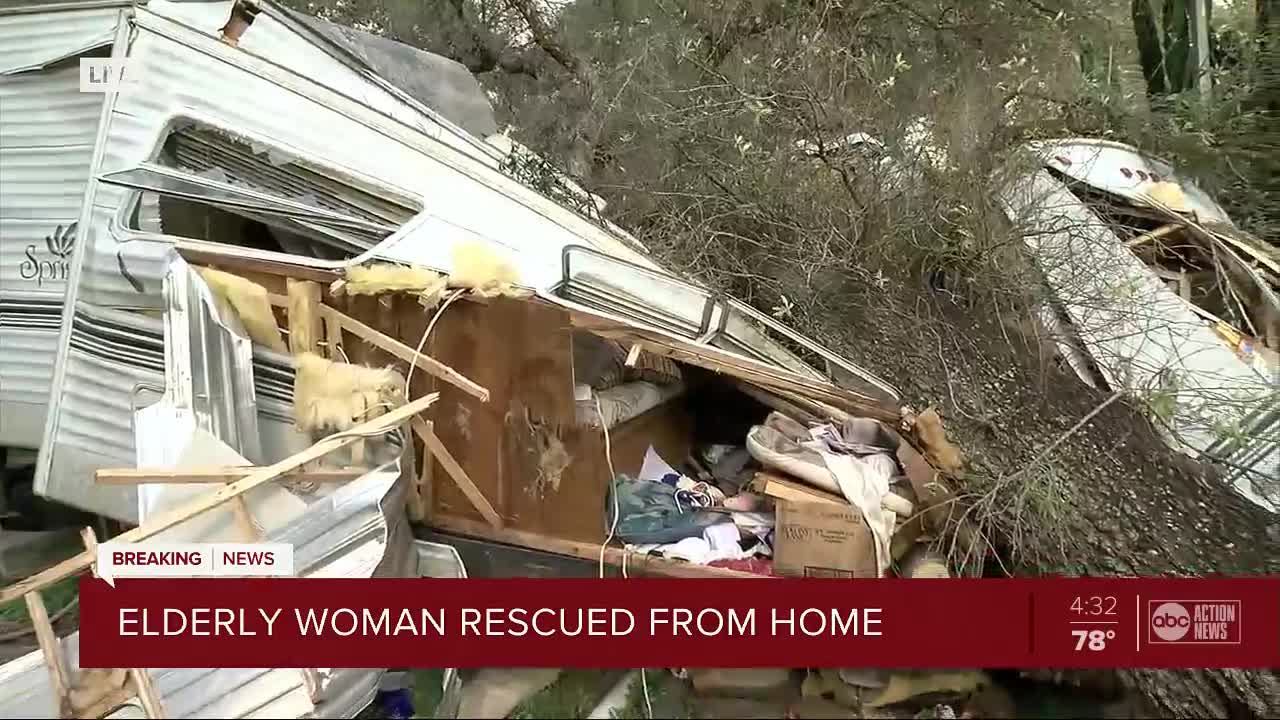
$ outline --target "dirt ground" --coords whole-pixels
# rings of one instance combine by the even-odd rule
[[[989,295],[926,290],[922,282],[918,289],[905,284],[896,294],[865,287],[842,298],[843,311],[826,315],[821,322],[796,322],[811,336],[829,341],[852,360],[896,384],[908,404],[920,409],[931,404],[940,409],[949,437],[967,452],[969,463],[961,490],[975,499],[1016,472],[991,507],[1001,512],[992,537],[1007,573],[1017,575],[1254,575],[1280,572],[1280,524],[1269,514],[1228,489],[1210,469],[1168,448],[1138,407],[1124,400],[1112,403],[1063,441],[1063,434],[1111,396],[1088,387],[1036,342],[1034,326],[1016,312],[996,313]],[[1131,671],[1116,674],[1126,684],[1142,691],[1165,714],[1219,716],[1242,711],[1265,717],[1280,713],[1280,683],[1273,671]],[[1044,456],[1044,450],[1061,439],[1061,444]]]

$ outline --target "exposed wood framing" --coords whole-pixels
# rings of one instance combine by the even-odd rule
[[[255,466],[227,466],[229,467],[189,468],[171,470],[126,468],[114,469],[100,469],[95,472],[95,483],[109,485],[134,485],[152,483],[177,484],[203,484],[235,482],[261,469]],[[283,473],[277,477],[282,480],[321,483],[348,482],[370,471],[368,468],[354,467],[337,469],[300,470]]]
[[[441,466],[449,475],[475,508],[493,528],[502,528],[503,520],[488,500],[435,434],[430,423],[419,417],[412,420],[413,429],[423,441],[426,450],[440,462]]]
[[[50,622],[46,607],[38,590],[32,590],[24,595],[30,618],[50,679],[52,690],[58,706],[63,707],[67,702],[70,685],[67,666],[61,650],[60,642]]]
[[[327,349],[327,357],[332,361],[338,361],[342,360],[342,354],[340,349],[342,345],[342,329],[338,321],[329,314],[322,311],[321,315],[324,328],[326,351]]]
[[[261,485],[275,480],[281,475],[296,469],[331,452],[341,449],[360,439],[361,435],[370,435],[389,431],[425,410],[439,398],[438,392],[418,398],[379,417],[359,424],[346,431],[325,437],[308,448],[278,462],[258,469],[243,478],[201,498],[152,518],[145,524],[119,535],[112,541],[122,543],[139,542],[181,523],[210,509],[226,503]],[[49,585],[90,566],[95,557],[87,551],[33,575],[0,591],[0,603],[7,602]]]
[[[410,519],[420,523],[429,524],[431,518],[434,499],[433,487],[435,462],[433,455],[426,449],[425,440],[421,457],[421,467],[419,473],[410,489],[407,499],[407,508]]]
[[[308,352],[319,355],[319,347],[322,335],[321,302],[321,287],[319,283],[290,278],[286,280],[287,286],[289,341],[290,353],[296,356]]]
[[[322,306],[322,313],[326,319],[330,319],[344,330],[377,347],[407,362],[412,362],[418,368],[456,387],[483,402],[488,402],[490,393],[487,389],[477,384],[453,369],[426,355],[419,353],[403,343],[339,311],[327,306]]]

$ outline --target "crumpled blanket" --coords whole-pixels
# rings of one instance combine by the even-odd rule
[[[891,479],[899,472],[895,456],[897,441],[880,422],[865,418],[851,418],[838,428],[830,423],[810,429],[780,413],[770,413],[763,426],[752,427],[747,439],[748,450],[762,463],[798,477],[818,487],[842,494],[859,511],[875,539],[877,568],[882,577],[888,569],[891,561],[889,549],[896,519],[895,514],[882,507],[884,499],[889,493]]]

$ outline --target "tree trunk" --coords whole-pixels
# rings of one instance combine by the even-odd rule
[[[1166,81],[1164,59],[1160,41],[1159,31],[1149,0],[1131,0],[1131,12],[1139,56],[1149,97],[1154,98],[1166,94],[1168,85]]]
[[[1188,15],[1187,0],[1165,0],[1163,12],[1164,46],[1164,60],[1165,74],[1168,79],[1168,90],[1172,95],[1181,92],[1191,87],[1190,46],[1190,25]]]
[[[1280,121],[1280,0],[1256,0],[1255,29],[1258,52],[1256,68],[1255,92],[1258,106],[1270,115],[1268,119],[1275,123]]]

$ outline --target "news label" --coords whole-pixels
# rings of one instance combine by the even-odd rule
[[[278,543],[254,543],[242,544],[220,543],[109,543],[98,545],[97,575],[113,586],[115,578],[128,577],[201,577],[292,576],[294,572],[293,545]]]
[[[1148,604],[1149,625],[1148,643],[1155,644],[1204,645],[1215,644],[1238,644],[1242,643],[1241,604],[1240,600],[1150,600]]]
[[[80,93],[98,93],[119,92],[140,87],[138,67],[127,58],[80,58]]]

